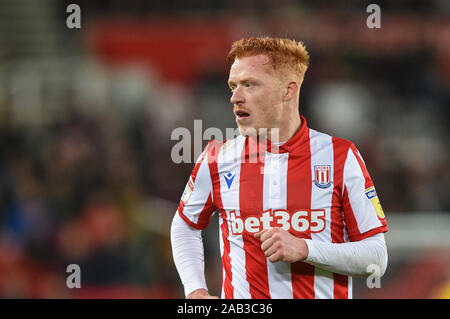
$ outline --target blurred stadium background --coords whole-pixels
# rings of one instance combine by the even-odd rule
[[[450,180],[449,139],[450,90],[450,2],[445,0],[375,1],[381,8],[381,29],[367,29],[366,24],[368,1],[272,1],[268,0],[188,1],[103,0],[99,1],[0,0],[0,298],[183,298],[183,290],[172,260],[169,238],[169,226],[193,164],[174,164],[170,158],[172,130],[177,127],[193,128],[194,119],[203,119],[203,129],[235,127],[226,83],[228,68],[225,57],[233,40],[246,36],[265,35],[289,37],[304,41],[311,55],[311,64],[302,88],[300,107],[312,128],[354,141],[364,156],[385,210],[390,231],[386,235],[389,252],[389,266],[379,289],[367,289],[364,278],[354,278],[354,298],[450,298]],[[216,219],[205,233],[207,277],[212,293],[219,294],[221,277]],[[81,268],[81,289],[66,288],[66,266],[77,263]],[[71,2],[81,6],[81,29],[68,29],[66,8]]]

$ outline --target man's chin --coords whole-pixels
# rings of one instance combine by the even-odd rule
[[[249,127],[238,126],[239,131],[242,136],[249,137],[258,136],[258,132],[259,133],[257,128]]]

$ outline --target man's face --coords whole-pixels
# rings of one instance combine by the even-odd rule
[[[251,135],[264,133],[263,128],[269,129],[274,128],[278,128],[281,122],[282,112],[283,107],[282,100],[282,92],[280,79],[270,63],[270,60],[268,56],[262,54],[253,56],[243,57],[235,60],[230,70],[228,83],[232,91],[232,96],[230,100],[234,107],[233,111],[236,116],[236,120],[241,135]]]

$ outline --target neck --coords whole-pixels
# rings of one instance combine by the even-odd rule
[[[301,120],[300,116],[297,111],[296,113],[289,116],[284,117],[285,120],[281,123],[279,129],[277,130],[269,130],[268,135],[268,139],[275,143],[280,142],[285,142],[292,138],[299,130],[301,126]],[[278,130],[278,134],[277,133]]]

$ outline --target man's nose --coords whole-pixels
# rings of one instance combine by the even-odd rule
[[[234,91],[230,99],[230,102],[235,105],[240,104],[241,104],[245,101],[243,95],[242,96],[242,91],[240,87],[238,85]]]

